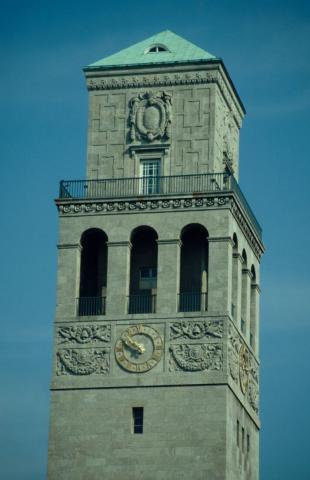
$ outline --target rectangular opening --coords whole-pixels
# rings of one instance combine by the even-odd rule
[[[245,431],[243,426],[242,428],[242,452],[244,452],[245,434]]]
[[[160,159],[150,159],[148,160],[142,160],[140,164],[140,194],[146,195],[153,194],[158,194],[160,190],[160,163],[161,163]]]
[[[132,432],[135,434],[143,434],[143,421],[144,411],[143,407],[133,407],[132,410]]]
[[[236,436],[236,442],[238,447],[239,447],[239,443],[240,427],[239,420],[237,420]]]
[[[247,434],[247,453],[249,453],[250,449],[250,436],[251,435]]]

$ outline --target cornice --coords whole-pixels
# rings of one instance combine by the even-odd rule
[[[229,208],[243,233],[252,247],[255,255],[259,261],[264,249],[263,244],[250,225],[249,221],[237,202],[235,195],[231,192],[221,194],[217,193],[212,195],[201,195],[196,197],[168,198],[159,199],[155,198],[148,200],[121,200],[117,199],[113,200],[85,200],[56,200],[56,204],[61,217],[80,215],[99,215],[129,213],[136,213],[164,211],[173,211],[181,209],[188,210],[197,209],[206,209]]]
[[[227,87],[229,83],[219,68],[210,70],[199,70],[183,72],[149,73],[144,72],[132,74],[114,74],[113,76],[105,74],[91,76],[87,76],[87,87],[89,91],[94,91],[107,90],[140,88],[147,89],[155,87],[163,87],[167,88],[173,86],[208,84],[216,84],[220,90],[234,116],[236,122],[240,129],[244,112],[231,92],[231,88]]]

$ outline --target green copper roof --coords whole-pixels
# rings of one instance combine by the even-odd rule
[[[124,66],[152,64],[192,62],[214,60],[216,57],[170,31],[166,30],[138,43],[94,63],[87,66],[85,70],[96,68],[102,68]],[[148,52],[152,47],[158,50],[165,48],[165,51]]]

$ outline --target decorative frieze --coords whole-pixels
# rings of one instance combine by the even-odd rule
[[[60,344],[72,343],[81,344],[87,344],[95,342],[110,342],[111,336],[111,329],[110,325],[75,325],[73,326],[65,326],[57,328],[57,343]]]
[[[175,322],[170,325],[170,340],[180,339],[182,338],[187,339],[196,340],[204,338],[222,338],[223,334],[223,320],[206,320],[204,321],[189,321]]]
[[[243,113],[231,94],[224,79],[222,74],[219,70],[207,71],[202,71],[188,72],[169,73],[151,75],[141,74],[142,75],[104,76],[87,76],[87,86],[89,91],[104,90],[125,89],[140,88],[147,89],[155,87],[166,87],[182,85],[213,84],[212,83],[216,84],[220,90],[240,129]]]
[[[84,375],[99,374],[104,375],[108,374],[110,366],[110,348],[94,348],[88,349],[78,348],[76,349],[60,349],[57,353],[57,358],[56,373],[58,376],[63,375]]]
[[[231,377],[256,413],[258,413],[259,407],[259,381],[258,364],[254,356],[250,351],[242,338],[233,325],[229,323],[228,338],[228,370]]]
[[[119,212],[129,212],[163,210],[169,210],[194,208],[216,208],[230,206],[232,212],[244,234],[251,245],[256,256],[259,260],[264,250],[262,245],[257,239],[250,228],[247,220],[232,197],[227,195],[215,196],[210,196],[187,198],[162,199],[121,201],[107,201],[85,202],[77,201],[69,203],[60,201],[56,201],[60,215],[81,215],[98,214],[100,213],[105,214]]]
[[[187,344],[171,345],[169,349],[170,353],[170,371],[185,371],[189,372],[208,371],[216,370],[217,371],[222,370],[223,366],[223,358],[222,345],[213,343],[214,344]]]

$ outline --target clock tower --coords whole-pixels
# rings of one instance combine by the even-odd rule
[[[164,479],[219,480],[259,480],[259,265],[263,249],[261,229],[239,186],[239,134],[245,110],[222,60],[169,31],[165,31],[84,68],[89,96],[88,156],[86,180],[62,180],[56,202],[60,221],[56,318],[55,322],[48,474],[48,480],[160,480]]]

